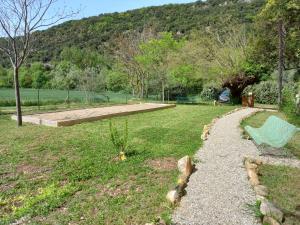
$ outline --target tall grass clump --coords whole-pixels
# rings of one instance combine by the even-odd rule
[[[125,160],[126,160],[126,151],[128,147],[128,122],[126,119],[124,129],[122,134],[117,128],[116,128],[112,122],[111,120],[109,124],[110,132],[110,137],[112,142],[115,149],[115,150],[119,152],[119,156],[122,161]]]

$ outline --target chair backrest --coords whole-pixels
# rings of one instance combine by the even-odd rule
[[[270,116],[261,128],[259,128],[263,135],[267,137],[268,140],[272,146],[282,147],[283,146],[290,140],[297,131],[297,127],[275,116]]]

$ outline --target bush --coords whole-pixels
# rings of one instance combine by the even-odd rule
[[[221,87],[215,84],[211,83],[204,85],[203,89],[200,95],[201,99],[205,101],[217,100],[218,99],[218,95],[219,95],[221,91]]]
[[[296,101],[296,94],[298,93],[299,89],[299,85],[300,83],[296,84],[292,83],[290,84],[285,86],[283,90],[283,103],[281,107],[282,111],[283,111],[288,114],[296,114],[297,110]]]
[[[247,95],[250,91],[251,92],[254,94],[255,98],[255,102],[263,104],[276,104],[278,99],[278,87],[276,82],[272,81],[264,81],[260,83],[259,84],[247,86],[243,91],[243,95]]]

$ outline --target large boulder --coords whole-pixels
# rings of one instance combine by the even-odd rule
[[[181,174],[187,177],[189,177],[193,171],[193,167],[191,158],[188,156],[186,156],[182,158],[178,161],[178,169]]]
[[[283,218],[284,215],[282,211],[275,206],[273,204],[266,200],[262,200],[261,202],[260,209],[261,213],[265,216],[271,217],[280,222],[282,222]]]

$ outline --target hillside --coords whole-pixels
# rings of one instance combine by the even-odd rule
[[[104,14],[75,21],[69,21],[43,31],[36,32],[35,48],[39,50],[31,57],[30,61],[42,61],[47,62],[57,58],[63,48],[73,46],[84,48],[92,49],[102,53],[106,52],[107,47],[112,43],[117,35],[124,32],[132,30],[142,30],[145,25],[153,24],[158,31],[169,31],[175,33],[187,34],[194,29],[202,29],[210,25],[221,26],[223,21],[229,17],[244,23],[251,23],[254,16],[264,3],[264,0],[255,0],[251,1],[235,0],[226,1],[222,0],[209,0],[205,2],[198,1],[194,3],[184,4],[173,4],[155,7],[150,7],[119,13]],[[0,54],[0,63],[5,67],[9,65],[8,61],[3,59]]]

